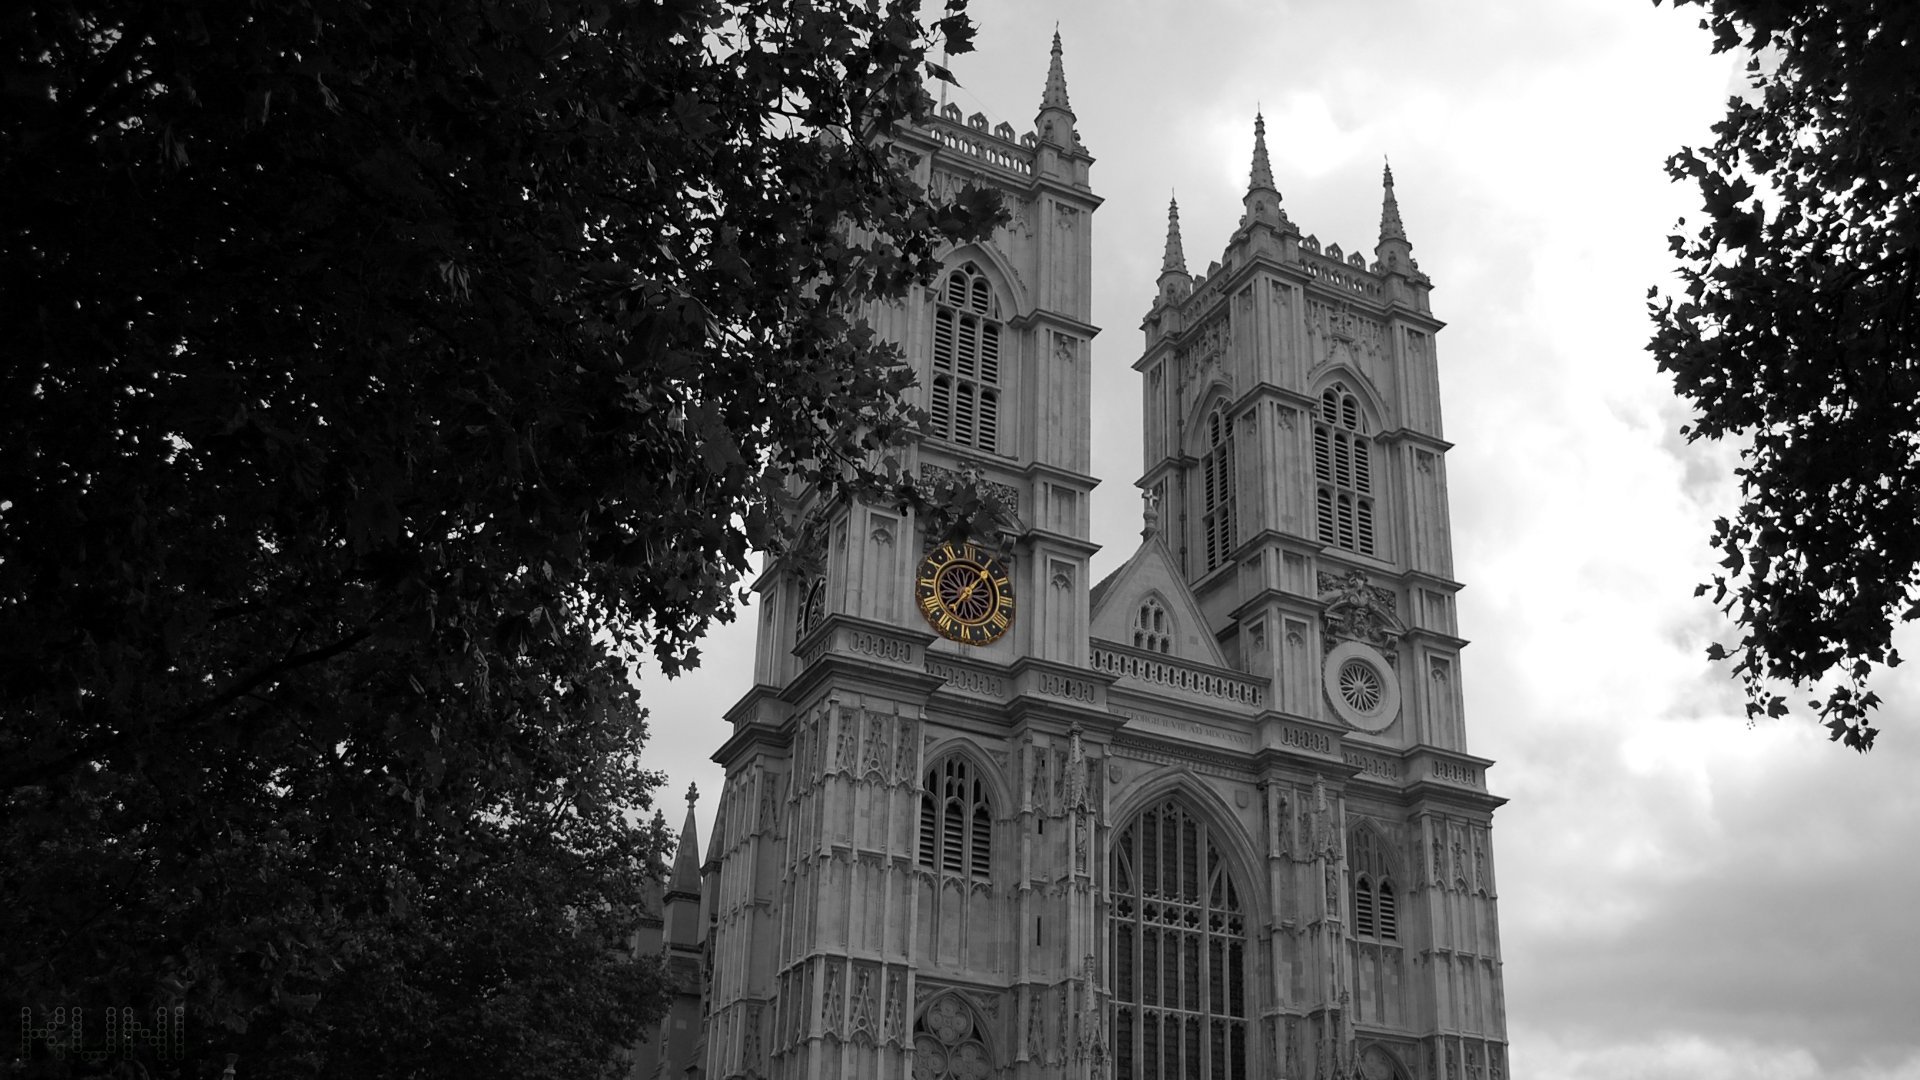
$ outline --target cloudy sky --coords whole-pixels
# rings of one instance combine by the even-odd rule
[[[979,52],[955,60],[961,107],[1030,129],[1055,23],[1062,33],[1071,98],[1105,204],[1095,218],[1098,393],[1095,424],[1097,578],[1130,554],[1138,529],[1139,321],[1154,290],[1169,191],[1179,194],[1188,261],[1197,273],[1219,254],[1241,210],[1255,108],[1265,109],[1276,180],[1293,221],[1322,241],[1368,252],[1377,236],[1381,158],[1391,158],[1408,233],[1448,328],[1439,337],[1460,600],[1471,749],[1497,760],[1489,785],[1512,800],[1495,818],[1513,1076],[1518,1080],[1920,1078],[1920,769],[1920,679],[1886,679],[1880,747],[1864,758],[1830,745],[1806,718],[1746,727],[1733,684],[1702,652],[1730,629],[1691,589],[1709,573],[1708,522],[1731,507],[1733,451],[1685,444],[1675,431],[1687,418],[1645,351],[1647,286],[1667,280],[1666,234],[1696,203],[1659,168],[1677,146],[1703,142],[1738,79],[1735,60],[1711,56],[1697,15],[1635,0],[1195,0],[975,0]],[[706,757],[725,735],[721,713],[748,686],[752,613],[711,638],[700,672],[645,687],[655,731],[646,755],[677,790],[698,779],[704,836],[720,777]]]

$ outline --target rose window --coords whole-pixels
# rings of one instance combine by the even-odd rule
[[[1393,724],[1400,710],[1401,692],[1388,660],[1379,650],[1364,642],[1349,640],[1334,646],[1323,661],[1322,676],[1326,699],[1336,716],[1354,729],[1369,733],[1380,733]]]
[[[1372,666],[1359,659],[1353,659],[1341,668],[1338,679],[1339,693],[1346,703],[1356,711],[1369,714],[1377,709],[1383,696],[1383,686],[1378,673]]]

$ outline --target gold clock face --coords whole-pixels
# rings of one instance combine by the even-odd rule
[[[924,617],[936,631],[951,640],[969,645],[986,645],[1001,637],[1010,626],[1015,609],[1011,580],[999,559],[971,543],[946,542],[934,548],[921,565],[916,583],[916,600]]]

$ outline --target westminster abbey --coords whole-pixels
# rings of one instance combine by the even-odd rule
[[[953,250],[932,287],[869,316],[913,361],[930,429],[904,456],[928,490],[966,490],[993,512],[953,521],[855,501],[811,501],[817,543],[769,565],[761,579],[755,681],[728,713],[718,823],[702,852],[690,823],[666,893],[661,938],[686,992],[635,1068],[636,1075],[733,1080],[1506,1080],[1507,1065],[1489,763],[1467,751],[1435,319],[1387,173],[1372,253],[1322,246],[1285,209],[1256,118],[1244,212],[1216,262],[1193,274],[1174,207],[1134,369],[1144,384],[1143,538],[1105,580],[1089,580],[1090,406],[1093,380],[1117,377],[1094,355],[1090,289],[1097,207],[1091,155],[1077,134],[1057,35],[1032,132],[946,108],[900,140],[936,194],[970,183],[998,187],[1012,216],[989,241]]]

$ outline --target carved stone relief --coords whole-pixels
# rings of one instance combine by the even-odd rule
[[[935,170],[930,178],[928,193],[932,198],[942,202],[950,202],[956,199],[965,187],[970,186],[982,189],[992,187],[977,173],[959,173],[943,170]]]
[[[831,767],[833,771],[851,771],[855,767],[856,749],[858,734],[856,711],[849,706],[833,710],[837,721],[838,727],[835,757]]]
[[[745,1036],[743,1050],[743,1062],[747,1077],[763,1076],[765,1071],[761,1036],[763,1005],[751,1004],[746,1008],[745,1025]]]
[[[904,972],[895,970],[888,981],[882,1038],[887,1042],[897,1044],[904,1041],[905,1032],[903,1026],[904,1004],[906,980]]]
[[[843,1009],[843,973],[839,964],[830,960],[827,962],[826,979],[826,990],[822,1000],[821,1022],[823,1029],[831,1033],[838,1033]]]
[[[851,1035],[854,1040],[872,1041],[876,1039],[874,1007],[873,967],[864,964],[857,967],[852,1012],[850,1019]]]
[[[1216,378],[1224,382],[1231,391],[1233,380],[1225,362],[1227,339],[1227,322],[1225,318],[1215,318],[1199,327],[1187,346],[1176,353],[1176,362],[1181,365],[1186,392],[1192,393],[1201,391]]]
[[[1392,662],[1397,659],[1395,645],[1406,629],[1396,615],[1397,599],[1391,589],[1371,585],[1366,574],[1356,570],[1341,576],[1322,571],[1317,576],[1319,598],[1327,604],[1323,617],[1327,632],[1323,637],[1323,651],[1331,651],[1340,641],[1358,641],[1375,647]]]
[[[867,750],[860,770],[863,776],[884,775],[886,765],[890,757],[887,735],[887,719],[875,710],[868,713],[867,740]]]
[[[916,736],[916,723],[912,718],[899,718],[895,767],[895,779],[901,782],[914,782],[917,763],[914,759],[918,743]]]

